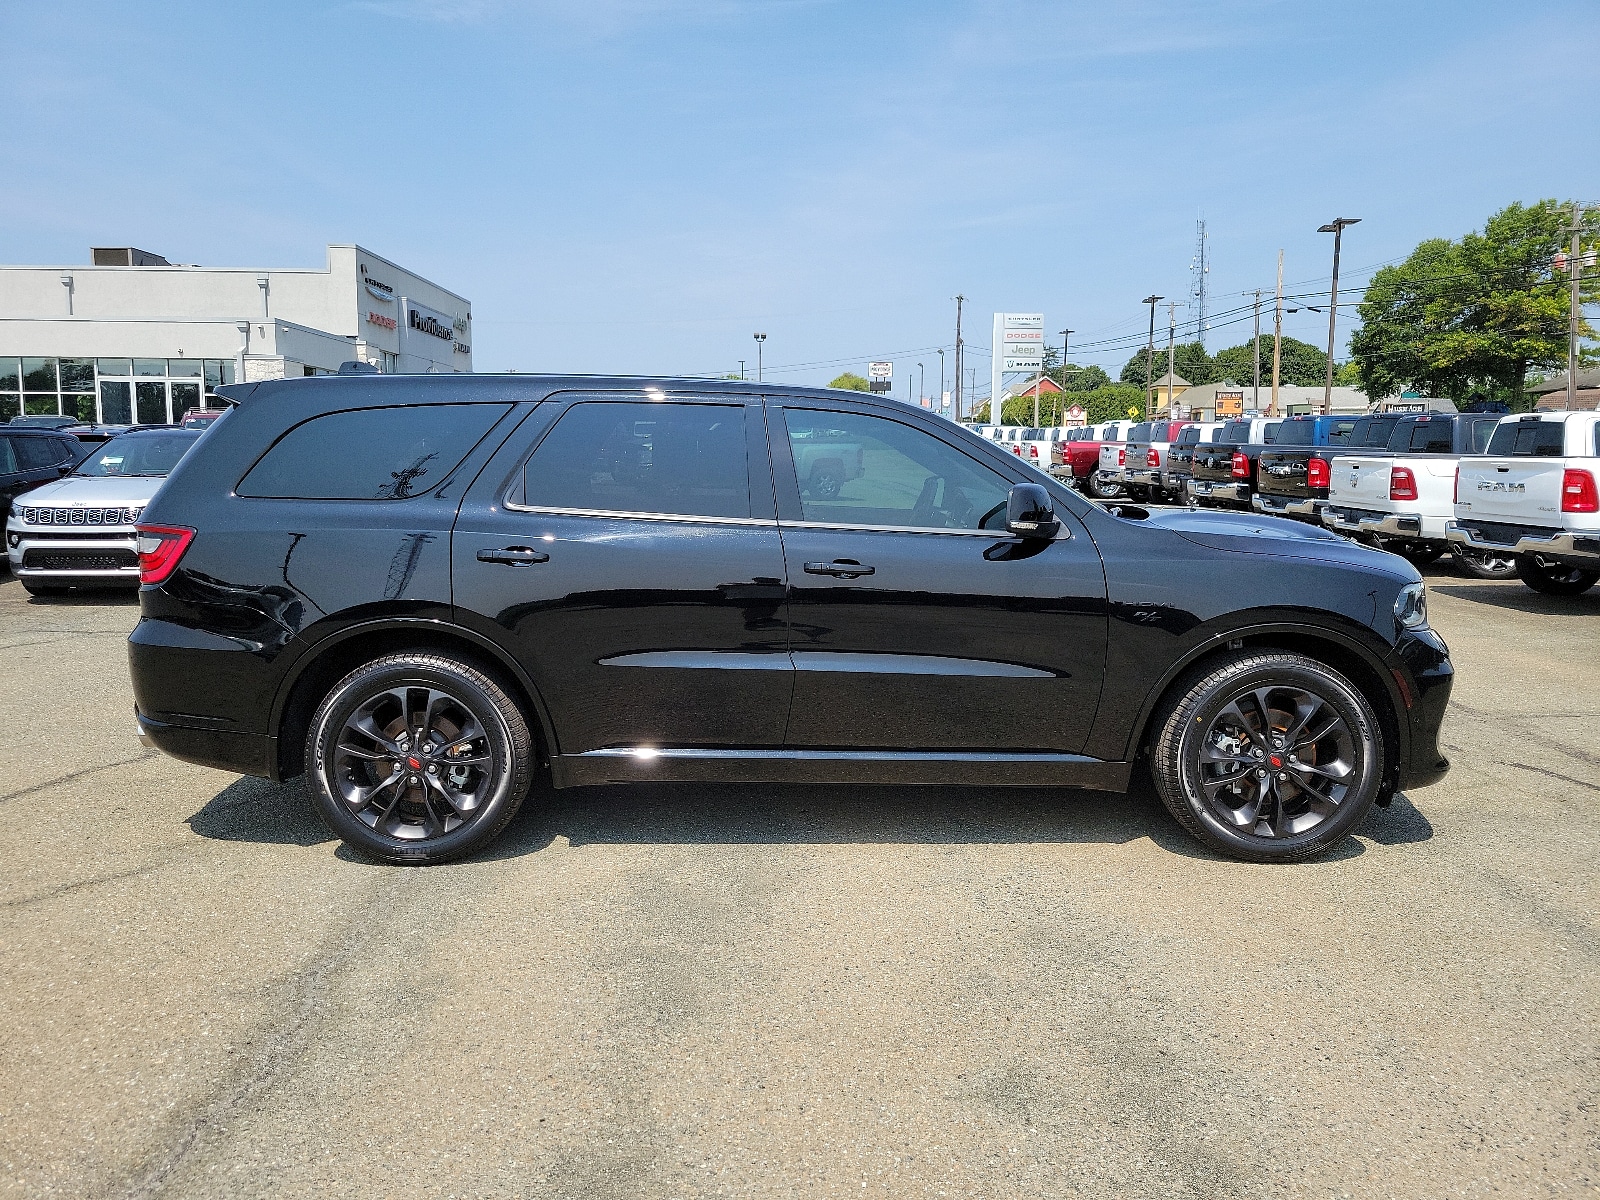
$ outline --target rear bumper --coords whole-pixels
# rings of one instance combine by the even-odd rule
[[[1270,515],[1304,518],[1319,522],[1323,508],[1327,508],[1328,502],[1325,498],[1310,498],[1300,499],[1257,492],[1252,499],[1252,507],[1255,511]]]
[[[1197,502],[1224,502],[1240,504],[1249,504],[1252,490],[1248,482],[1226,482],[1191,479],[1186,482],[1185,489],[1186,499]]]
[[[1340,533],[1353,536],[1368,536],[1379,535],[1399,539],[1443,541],[1445,536],[1442,520],[1423,517],[1419,515],[1388,513],[1337,506],[1327,501],[1320,515],[1323,525]]]
[[[236,773],[272,778],[276,768],[276,739],[263,735],[216,729],[204,729],[172,722],[157,721],[134,709],[138,739],[143,746],[156,749],[183,761]]]
[[[1452,545],[1503,553],[1537,554],[1577,566],[1600,569],[1600,533],[1582,534],[1533,528],[1501,527],[1497,530],[1490,530],[1456,521],[1446,523],[1446,540]],[[1508,536],[1513,540],[1500,540]]]

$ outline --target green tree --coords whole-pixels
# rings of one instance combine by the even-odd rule
[[[1334,374],[1334,386],[1360,388],[1360,375],[1358,366],[1352,360],[1344,363],[1336,363]]]
[[[870,391],[870,381],[866,378],[851,372],[844,372],[828,383],[830,388],[865,392]]]
[[[1326,354],[1317,347],[1294,338],[1284,337],[1281,343],[1280,382],[1288,385],[1315,386],[1325,384]],[[1242,385],[1252,383],[1254,378],[1254,345],[1253,340],[1219,351],[1213,358],[1214,380],[1229,380]],[[1272,338],[1264,335],[1261,341],[1261,380],[1263,388],[1270,386],[1272,375]]]
[[[1145,394],[1144,388],[1122,383],[1111,383],[1087,393],[1076,401],[1087,410],[1087,423],[1096,424],[1118,419],[1128,418],[1132,409],[1134,419],[1140,419],[1144,416]]]
[[[1555,261],[1570,239],[1571,207],[1547,199],[1529,206],[1516,202],[1489,217],[1482,231],[1468,233],[1458,243],[1441,237],[1424,242],[1402,263],[1377,272],[1358,307],[1362,325],[1351,337],[1350,351],[1363,387],[1373,397],[1389,396],[1407,388],[1465,403],[1477,400],[1504,400],[1516,411],[1528,407],[1525,391],[1530,371],[1564,368],[1567,352],[1568,278]],[[1581,244],[1586,251],[1600,245],[1600,212],[1585,215]],[[1581,285],[1584,302],[1600,301],[1599,272]],[[1592,338],[1594,330],[1584,321],[1579,335]]]
[[[1064,370],[1058,369],[1051,373],[1053,379],[1070,392],[1089,392],[1112,383],[1110,378],[1103,369],[1096,365],[1084,366],[1068,364]]]
[[[1199,341],[1176,344],[1173,349],[1174,369],[1179,377],[1196,386],[1212,382],[1218,377],[1212,360]],[[1120,381],[1143,389],[1146,385],[1146,352],[1142,348],[1124,366],[1120,374]],[[1161,345],[1155,351],[1151,365],[1156,381],[1164,377],[1167,371],[1167,348]]]

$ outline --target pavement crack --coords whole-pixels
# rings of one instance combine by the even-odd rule
[[[151,863],[134,869],[92,877],[88,879],[58,885],[32,895],[0,902],[0,909],[15,909],[25,907],[83,889],[147,874],[158,869],[161,863]]]
[[[240,1079],[223,1083],[178,1132],[165,1154],[122,1194],[134,1199],[160,1195],[170,1177],[191,1157],[205,1132],[221,1133],[229,1120],[250,1098],[269,1089],[290,1072],[312,1042],[315,1031],[323,1020],[327,995],[333,980],[383,928],[382,923],[367,919],[370,911],[389,909],[415,872],[412,868],[394,868],[386,885],[378,889],[367,903],[344,923],[342,937],[333,952],[318,958],[294,977],[283,1019],[260,1031],[259,1043],[266,1048]]]
[[[1542,767],[1516,762],[1507,762],[1505,765],[1569,782],[1596,792],[1600,792],[1600,787],[1594,784],[1581,779]]]
[[[34,784],[16,791],[0,795],[0,803],[4,803],[43,791],[56,786],[78,780],[97,773],[159,757],[159,752],[154,750],[146,750],[135,756],[86,768]]]

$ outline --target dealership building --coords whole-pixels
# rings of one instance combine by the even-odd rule
[[[237,268],[174,264],[159,255],[128,247],[93,248],[90,266],[0,266],[0,423],[18,414],[59,414],[108,424],[173,422],[224,383],[335,373],[347,361],[364,361],[387,373],[471,372],[471,304],[466,299],[354,244],[329,244],[323,268]]]

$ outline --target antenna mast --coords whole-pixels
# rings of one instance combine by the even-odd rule
[[[1191,264],[1192,283],[1190,293],[1194,303],[1196,313],[1197,339],[1203,351],[1205,347],[1207,324],[1207,300],[1209,265],[1208,261],[1206,223],[1203,218],[1197,221],[1197,249]]]

